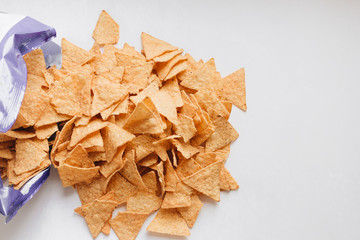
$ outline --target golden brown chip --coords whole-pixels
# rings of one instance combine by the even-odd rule
[[[74,116],[90,115],[90,111],[91,95],[90,96],[91,79],[86,78],[86,75],[80,74],[71,75],[60,81],[55,82],[54,86],[50,89],[49,94],[51,97],[51,102],[55,109],[59,114],[63,114],[67,115]]]
[[[195,195],[191,195],[191,206],[187,207],[179,208],[177,209],[178,211],[185,220],[189,227],[192,228],[194,224],[203,205],[203,204],[197,195],[193,194]]]
[[[71,118],[70,116],[61,114],[58,114],[50,103],[49,101],[39,119],[35,124],[35,128],[39,128],[43,126],[52,124],[68,120]]]
[[[146,186],[142,180],[142,179],[138,171],[135,161],[135,152],[136,151],[132,150],[125,153],[125,163],[123,167],[120,171],[120,174],[131,183],[139,188],[143,190],[146,189]]]
[[[101,231],[103,234],[108,235],[109,235],[111,231],[111,227],[109,221],[105,222],[105,223]]]
[[[219,115],[223,117],[228,117],[229,113],[225,107],[214,92],[211,90],[203,88],[201,88],[194,96],[196,97],[197,101],[202,109],[210,113],[209,109],[211,108],[217,114],[215,115]]]
[[[165,162],[164,167],[165,172],[164,174],[165,186],[165,190],[168,192],[175,192],[177,183],[179,180],[173,167],[169,159],[168,158]]]
[[[159,88],[157,83],[156,82],[152,82],[143,90],[138,94],[130,97],[130,100],[136,105],[140,102],[141,102],[147,97],[153,96],[155,94],[159,91]]]
[[[118,42],[119,38],[119,26],[111,17],[106,11],[102,10],[102,11],[98,20],[92,36],[95,41],[99,44],[101,45],[108,44],[115,44]]]
[[[165,80],[167,76],[170,71],[174,66],[176,64],[187,59],[185,56],[181,55],[176,55],[175,57],[168,62],[160,63],[157,64],[155,68],[156,72],[160,79],[161,80]]]
[[[14,157],[10,149],[6,148],[2,149],[0,149],[0,160],[1,158],[6,159],[12,159]]]
[[[220,94],[226,99],[244,111],[248,110],[247,109],[246,102],[245,80],[245,72],[244,68],[242,68],[238,70],[222,79],[220,87]]]
[[[48,154],[36,145],[32,140],[28,139],[19,139],[17,140],[16,141],[16,159],[14,165],[14,172],[18,175],[35,169],[40,167],[40,165],[44,160],[48,160]]]
[[[81,140],[79,144],[80,144],[85,148],[88,153],[100,151],[101,152],[105,151],[104,146],[103,138],[102,137],[100,131],[97,131],[89,135],[82,140]]]
[[[144,57],[127,53],[123,51],[117,51],[119,52],[115,52],[116,59],[117,61],[117,65],[120,66],[126,67],[127,66],[137,65],[144,64],[146,61]]]
[[[222,161],[218,161],[218,162],[212,164],[183,179],[183,182],[194,189],[215,200],[219,202],[220,200],[220,194],[219,177],[223,162]]]
[[[127,84],[133,87],[133,90],[131,90],[131,93],[138,93],[138,91],[144,89],[148,84],[148,80],[152,71],[153,67],[153,63],[151,62],[147,62],[145,63],[140,65],[128,66],[125,67],[124,74],[122,79],[122,83]]]
[[[207,152],[205,153],[200,153],[196,155],[195,160],[199,165],[203,168],[218,161],[219,161],[217,157],[216,153],[212,152]]]
[[[92,119],[87,125],[83,126],[78,126],[74,128],[72,133],[71,136],[71,140],[69,146],[71,148],[75,147],[79,142],[91,134],[107,126],[108,123],[101,121],[103,120],[97,119]]]
[[[5,133],[0,133],[0,143],[7,142],[8,141],[15,140],[15,138],[14,137],[10,137],[4,134]]]
[[[182,193],[168,192],[167,192],[162,203],[161,208],[166,209],[174,208],[187,207],[191,206],[191,200],[190,196],[187,195]]]
[[[220,190],[225,191],[235,190],[239,188],[239,186],[236,181],[232,176],[228,170],[224,167],[223,167],[220,172]]]
[[[26,131],[14,131],[10,130],[6,132],[5,135],[11,138],[22,139],[27,139],[35,137],[36,135],[35,133]]]
[[[44,78],[41,76],[30,74],[28,74],[27,79],[27,87],[26,85],[27,90],[33,92],[37,92],[44,93],[44,91],[42,87],[48,87],[48,85]]]
[[[239,135],[229,122],[224,118],[220,116],[213,120],[213,124],[215,125],[215,131],[209,138],[206,142],[206,151],[214,151],[227,145],[231,143],[237,139]]]
[[[63,164],[58,167],[59,176],[62,182],[64,188],[65,187],[72,186],[78,183],[79,183],[90,180],[95,177],[98,173],[99,169],[99,167],[85,168],[83,168],[75,167],[67,164]]]
[[[61,43],[62,49],[62,61],[71,61],[76,63],[80,65],[83,65],[90,61],[92,58],[93,60],[94,55],[83,49],[75,45],[64,38],[63,38]]]
[[[149,35],[149,34],[143,32],[141,35],[143,47],[147,60],[150,60],[163,54],[167,52],[173,51],[178,49],[179,48],[175,47],[168,43]]]
[[[96,78],[96,83],[94,87],[93,88],[94,95],[92,104],[91,109],[91,115],[94,116],[104,110],[111,106],[114,103],[122,100],[127,96],[128,92],[128,90],[120,85],[120,84],[113,83],[108,80],[105,78],[100,76]]]
[[[76,184],[76,189],[78,193],[82,205],[92,202],[105,194],[107,186],[107,179],[101,175],[95,177],[91,183],[87,183],[85,182]]]
[[[119,239],[130,240],[135,240],[142,226],[148,215],[147,213],[125,212],[119,212],[117,216],[111,220],[110,221],[111,226]]]
[[[216,77],[216,70],[215,66],[214,59],[211,59],[208,61],[200,67],[194,70],[192,74],[189,74],[187,78],[186,79],[182,79],[181,85],[188,88],[197,90],[205,87],[206,88],[210,86]]]
[[[125,147],[120,147],[122,148],[119,148],[111,161],[112,162],[107,162],[100,167],[100,171],[103,176],[107,178],[115,172],[116,172],[123,168],[125,163],[125,162],[122,155],[125,149]]]
[[[50,100],[50,98],[45,94],[37,92],[26,91],[24,97],[19,113],[23,118],[26,123],[26,124],[21,125],[17,127],[25,127],[32,126],[39,120]]]
[[[57,123],[52,123],[54,124],[45,125],[40,127],[35,130],[36,135],[38,139],[46,139],[53,135],[58,129]]]
[[[180,153],[187,159],[188,159],[194,155],[199,152],[199,150],[188,143],[184,143],[183,141],[175,139],[172,139],[171,141]]]
[[[118,173],[116,173],[111,179],[108,185],[108,191],[112,191],[115,193],[116,199],[119,203],[119,204],[127,202],[128,198],[129,198],[137,193],[137,188]]]
[[[151,109],[143,102],[147,99],[144,99],[144,101],[140,102],[136,107],[132,113],[127,120],[124,126],[124,129],[130,131],[131,133],[138,134],[142,133],[143,134],[147,133],[150,134],[157,134],[162,133],[164,129],[163,127],[163,123],[159,121],[160,118],[159,113],[155,112]]]
[[[102,135],[104,139],[105,153],[106,153],[107,161],[110,162],[113,158],[118,148],[122,146],[136,137],[132,134],[114,124],[110,123],[108,123],[108,124],[105,128],[101,130]]]
[[[150,171],[142,176],[142,179],[144,183],[150,192],[155,193],[157,196],[160,191],[160,189],[158,189],[157,181],[157,177],[155,172],[154,171]]]
[[[139,191],[136,195],[129,198],[127,202],[127,211],[132,212],[141,212],[150,213],[159,209],[161,205],[162,201],[162,199],[151,193],[144,191]]]
[[[167,62],[174,58],[176,56],[183,53],[183,49],[179,49],[174,51],[168,52],[165,53],[160,56],[154,58],[153,61],[156,62]]]
[[[189,236],[190,232],[186,223],[186,222],[178,212],[176,209],[160,209],[159,211],[153,220],[150,224],[147,229],[148,231],[160,233],[181,236]]]
[[[181,136],[186,144],[192,137],[194,137],[197,131],[193,119],[183,114],[178,114],[178,123],[176,124],[174,124],[174,129],[176,134]]]
[[[88,158],[88,154],[85,148],[80,144],[78,144],[67,156],[64,162],[62,163],[67,164],[75,167],[84,168],[91,168],[95,167],[94,163]]]
[[[181,161],[180,163],[176,169],[177,176],[181,179],[185,178],[191,175],[200,170],[201,170],[201,166],[191,158]]]
[[[178,75],[180,73],[184,71],[188,68],[188,65],[186,61],[179,61],[179,62],[175,64],[171,70],[170,70],[165,79],[166,80],[171,79]]]
[[[24,55],[23,57],[25,61],[28,75],[29,74],[33,74],[41,77],[43,76],[42,71],[46,70],[46,66],[44,57],[43,52],[41,49],[36,49]]]
[[[113,211],[117,205],[117,203],[112,201],[104,200],[95,200],[95,201],[86,206],[82,207],[83,214],[84,212],[86,223],[87,221],[88,226],[93,238],[96,238],[105,224],[108,219],[110,218]]]

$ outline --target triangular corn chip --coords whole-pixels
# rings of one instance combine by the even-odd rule
[[[152,58],[157,57],[167,52],[173,51],[178,49],[179,48],[175,47],[168,43],[149,35],[149,34],[143,32],[141,35],[142,41],[143,46],[146,58],[149,60],[154,59]]]
[[[110,224],[119,239],[125,240],[135,240],[140,230],[148,215],[147,213],[125,212],[119,212],[117,216],[111,220],[110,219]]]
[[[119,38],[119,26],[105,10],[102,10],[102,11],[98,20],[92,36],[95,41],[99,44],[101,45],[108,44],[115,44],[118,42]]]
[[[223,163],[222,161],[218,161],[218,162],[212,164],[198,171],[184,179],[183,180],[184,183],[196,190],[208,196],[214,200],[219,202],[220,200],[220,194],[219,177],[221,168]]]

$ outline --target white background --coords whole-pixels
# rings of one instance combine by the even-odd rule
[[[126,42],[141,49],[140,34],[143,31],[183,48],[197,59],[214,57],[219,71],[223,76],[245,66],[248,110],[245,114],[234,107],[231,122],[241,135],[233,145],[227,166],[240,185],[240,190],[228,193],[221,193],[221,203],[206,202],[188,239],[295,240],[354,240],[360,239],[360,24],[360,1],[319,1],[272,1],[159,1],[48,1],[22,1],[0,0],[0,11],[27,15],[56,28],[58,36],[55,41],[59,43],[62,37],[86,49],[90,48],[93,42],[91,35],[101,10],[106,9],[120,25],[120,45]],[[37,195],[21,210],[16,218],[7,225],[0,224],[0,239],[16,240],[21,239],[92,239],[85,221],[74,213],[73,209],[81,205],[76,193],[72,188],[63,189],[55,171],[51,171],[51,176]],[[137,239],[151,240],[168,238],[148,233],[144,230],[154,216],[153,214],[146,222]],[[113,231],[110,237],[100,235],[97,239],[117,239]]]

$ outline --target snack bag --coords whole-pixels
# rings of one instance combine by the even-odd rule
[[[27,83],[27,70],[23,55],[33,50],[42,46],[46,62],[48,66],[60,56],[60,47],[53,43],[48,41],[55,37],[56,33],[55,29],[41,23],[27,16],[23,16],[0,13],[0,134],[7,132],[12,126],[16,120],[23,100]],[[0,213],[6,217],[6,222],[10,221],[24,204],[34,196],[49,175],[50,165],[43,170],[32,175],[24,180],[25,183],[17,190],[11,186],[6,186],[0,176]],[[0,155],[0,162],[3,160]]]

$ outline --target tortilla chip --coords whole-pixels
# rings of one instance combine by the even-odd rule
[[[156,109],[159,113],[165,117],[172,123],[177,123],[177,110],[175,105],[170,94],[166,91],[162,91],[162,89],[159,89],[161,90],[151,95],[150,98],[153,103],[154,104]]]
[[[154,152],[153,142],[157,139],[147,135],[138,135],[137,137],[130,142],[128,144],[129,148],[135,150],[135,162],[137,162],[144,158],[153,152]]]
[[[113,158],[118,148],[122,146],[128,142],[134,139],[135,137],[134,135],[121,128],[114,124],[110,123],[108,123],[108,125],[104,128],[101,131],[104,141],[105,150],[107,161],[110,162]]]
[[[57,123],[53,123],[53,124],[42,126],[38,128],[37,128],[35,132],[38,139],[46,139],[53,135],[58,129]]]
[[[89,135],[82,140],[81,140],[79,144],[80,144],[85,148],[88,153],[92,152],[101,151],[105,151],[103,139],[99,130]]]
[[[183,53],[183,49],[179,49],[174,51],[168,52],[167,52],[163,54],[160,56],[154,58],[153,61],[157,63],[162,62],[167,62],[174,58],[174,57]]]
[[[49,125],[64,121],[69,120],[71,117],[67,115],[59,114],[57,113],[50,103],[51,102],[48,102],[38,121],[35,124],[35,128],[39,128],[46,125]]]
[[[242,68],[223,78],[221,82],[220,88],[219,88],[221,96],[232,103],[236,106],[244,111],[248,110],[247,109],[246,100],[245,79],[245,72],[244,68]]]
[[[85,148],[80,144],[79,144],[68,154],[64,162],[62,163],[67,164],[75,167],[84,168],[91,168],[95,167],[94,163],[88,158],[88,154]]]
[[[10,149],[4,148],[6,149],[0,149],[0,160],[1,158],[6,159],[12,159],[14,157]]]
[[[64,38],[63,38],[61,43],[62,55],[62,61],[71,61],[76,63],[80,65],[83,65],[90,61],[92,58],[93,60],[94,55],[83,49],[75,45]]]
[[[191,205],[191,200],[190,196],[180,193],[171,192],[167,192],[165,195],[164,199],[161,206],[162,209],[167,209],[185,207],[190,207]]]
[[[176,185],[179,180],[173,167],[169,159],[168,158],[165,162],[164,166],[165,172],[164,176],[165,184],[165,190],[168,192],[174,192],[176,188]]]
[[[98,78],[97,76],[96,84],[93,88],[94,95],[91,110],[91,115],[94,116],[104,110],[111,106],[114,103],[120,101],[126,97],[128,93],[128,90],[120,85],[121,84],[116,84],[111,82],[105,78],[100,76]]]
[[[189,236],[190,232],[186,223],[186,222],[178,212],[176,209],[160,209],[158,213],[150,224],[147,229],[148,231],[166,234],[181,236]]]
[[[90,180],[95,177],[98,173],[99,169],[99,167],[85,168],[83,168],[75,167],[67,164],[63,164],[58,167],[59,176],[62,182],[64,188],[65,187],[72,186],[78,183],[79,183]]]
[[[120,174],[131,183],[136,186],[140,189],[145,189],[147,188],[142,179],[138,171],[135,161],[135,153],[132,149],[132,151],[129,151],[128,154],[125,154],[125,158],[126,158],[124,167],[120,170]]]
[[[144,57],[127,53],[126,53],[123,51],[118,51],[120,52],[115,52],[116,59],[117,61],[117,65],[120,66],[124,67],[128,66],[139,65],[146,63],[146,61]]]
[[[117,205],[117,203],[112,201],[104,200],[95,200],[95,201],[86,206],[82,207],[83,214],[84,212],[86,223],[87,221],[88,226],[93,238],[96,238],[101,231],[106,222],[111,216],[113,211]]]
[[[139,191],[135,196],[129,198],[127,202],[127,211],[132,212],[139,212],[150,213],[155,211],[159,209],[161,205],[162,201],[162,199],[158,197],[151,193],[143,191]]]
[[[218,117],[212,121],[215,126],[215,131],[209,138],[206,142],[206,151],[214,151],[231,143],[237,139],[239,135],[229,122],[224,118],[222,117]]]
[[[182,114],[178,114],[178,123],[174,125],[174,129],[176,134],[181,136],[186,144],[192,137],[194,137],[197,131],[193,119],[187,116]]]
[[[90,115],[90,109],[91,97],[90,93],[91,79],[86,78],[86,76],[82,74],[77,74],[69,76],[61,81],[57,81],[54,85],[50,90],[49,94],[51,97],[51,102],[55,109],[59,114],[63,114],[67,115],[74,116]]]
[[[82,205],[92,202],[105,194],[107,186],[107,179],[101,175],[100,175],[96,177],[95,177],[91,183],[82,182],[75,185]]]
[[[177,209],[178,211],[185,220],[187,224],[190,228],[192,228],[194,224],[203,205],[203,204],[197,195],[193,194],[195,195],[191,195],[191,206],[187,207],[179,208]]]
[[[179,48],[175,47],[168,43],[158,39],[143,32],[142,32],[141,36],[143,47],[147,60],[150,60],[163,54],[167,52],[173,51],[178,49]]]
[[[175,139],[172,139],[171,141],[180,153],[187,159],[188,159],[194,155],[200,151],[196,148],[190,145],[190,143],[184,143],[183,141]]]
[[[99,76],[105,78],[111,82],[115,84],[118,84],[122,82],[122,80],[124,73],[124,67],[118,66],[120,67],[115,67],[110,70],[106,72],[102,72]]]
[[[210,113],[209,108],[213,109],[216,114],[227,118],[229,117],[229,113],[225,107],[214,92],[208,89],[202,88],[193,96],[195,96],[201,108],[206,111]]]
[[[150,171],[142,176],[142,179],[144,183],[150,192],[151,192],[157,195],[161,191],[158,188],[157,181],[157,177],[155,172],[154,171]]]
[[[19,112],[22,116],[26,122],[26,125],[23,127],[32,126],[39,120],[50,100],[50,98],[45,94],[40,93],[36,92],[26,91],[22,103],[21,107]],[[20,127],[22,126],[17,126]]]
[[[186,61],[181,61],[179,62],[173,66],[173,67],[169,72],[165,79],[165,80],[174,78],[176,76],[180,73],[184,71],[188,68],[188,65]]]
[[[216,153],[212,152],[207,152],[205,153],[200,153],[196,155],[195,160],[202,168],[207,167],[207,166],[212,164],[218,161],[219,161],[217,157]]]
[[[43,76],[42,71],[46,70],[46,66],[44,57],[42,49],[35,49],[28,53],[23,56],[24,60],[26,64],[27,72],[29,74],[33,74],[41,77]]]
[[[147,97],[153,96],[155,94],[159,91],[159,88],[156,82],[152,82],[143,90],[138,94],[130,97],[130,100],[136,105],[140,102],[141,102]]]
[[[177,176],[181,179],[185,178],[201,170],[201,166],[191,158],[189,159],[188,159],[181,161],[177,168],[175,170],[177,174]]]
[[[109,235],[111,231],[111,227],[109,221],[105,222],[105,223],[101,231],[103,234],[108,235]]]
[[[185,56],[181,55],[176,55],[175,57],[168,62],[160,63],[157,64],[155,68],[157,74],[160,79],[161,80],[165,80],[168,74],[173,67],[178,63],[186,60],[187,59]]]
[[[43,87],[48,87],[48,85],[44,78],[41,76],[34,75],[32,74],[28,74],[27,77],[27,84],[26,88],[28,91],[44,93]]]
[[[202,169],[187,177],[183,179],[183,182],[194,189],[200,192],[218,202],[220,201],[220,194],[219,177],[220,171],[222,167],[223,162],[222,161],[218,161]]]
[[[228,170],[224,167],[223,167],[220,172],[220,190],[225,191],[235,190],[239,188],[239,186],[236,181],[232,176]]]
[[[125,146],[118,149],[111,162],[107,162],[100,167],[100,171],[103,176],[107,178],[113,174],[115,172],[117,172],[124,167],[125,161],[123,158],[123,153],[125,149]]]
[[[99,44],[101,45],[108,44],[115,44],[118,42],[119,38],[119,26],[111,17],[106,11],[102,10],[102,11],[98,20],[92,36],[95,41]]]
[[[216,70],[215,66],[214,59],[212,58],[200,67],[196,69],[187,78],[182,80],[181,85],[188,88],[198,90],[202,88],[207,88],[212,85],[211,84],[216,78]]]
[[[19,139],[17,140],[16,141],[16,159],[14,165],[14,172],[18,175],[36,169],[40,167],[40,165],[43,161],[48,159],[48,154],[36,145],[32,140],[28,139]]]
[[[111,226],[119,239],[134,240],[135,240],[140,230],[148,215],[147,213],[124,212],[119,212],[117,216],[111,220],[110,221]]]
[[[138,104],[132,113],[127,120],[124,126],[124,129],[127,130],[132,133],[137,134],[141,134],[139,133],[146,134],[144,133],[153,134],[157,134],[162,133],[164,129],[161,122],[159,122],[159,117],[160,119],[159,113],[153,111],[144,103],[146,99],[145,100],[139,103]]]
[[[125,67],[124,74],[122,79],[122,83],[131,85],[135,87],[135,90],[130,93],[137,93],[139,89],[140,90],[145,88],[148,84],[148,80],[152,71],[153,67],[153,63],[152,62],[148,62],[140,65],[127,66]]]
[[[88,156],[93,162],[106,161],[106,157],[105,152],[90,152],[89,151]]]
[[[14,131],[10,130],[3,134],[13,139],[15,138],[18,139],[27,139],[32,138],[36,136],[36,134],[31,132],[25,131]]]
[[[83,126],[78,126],[74,128],[72,133],[71,136],[71,140],[69,146],[71,148],[75,147],[79,142],[91,134],[107,126],[109,124],[99,119],[92,119],[87,125]]]
[[[15,138],[14,137],[10,137],[4,134],[5,133],[0,133],[0,143],[7,142],[8,141],[15,140]]]
[[[119,204],[127,202],[129,198],[137,193],[137,188],[118,173],[116,173],[111,179],[108,186],[108,191],[114,191],[116,197],[116,201],[120,202],[119,203]]]

